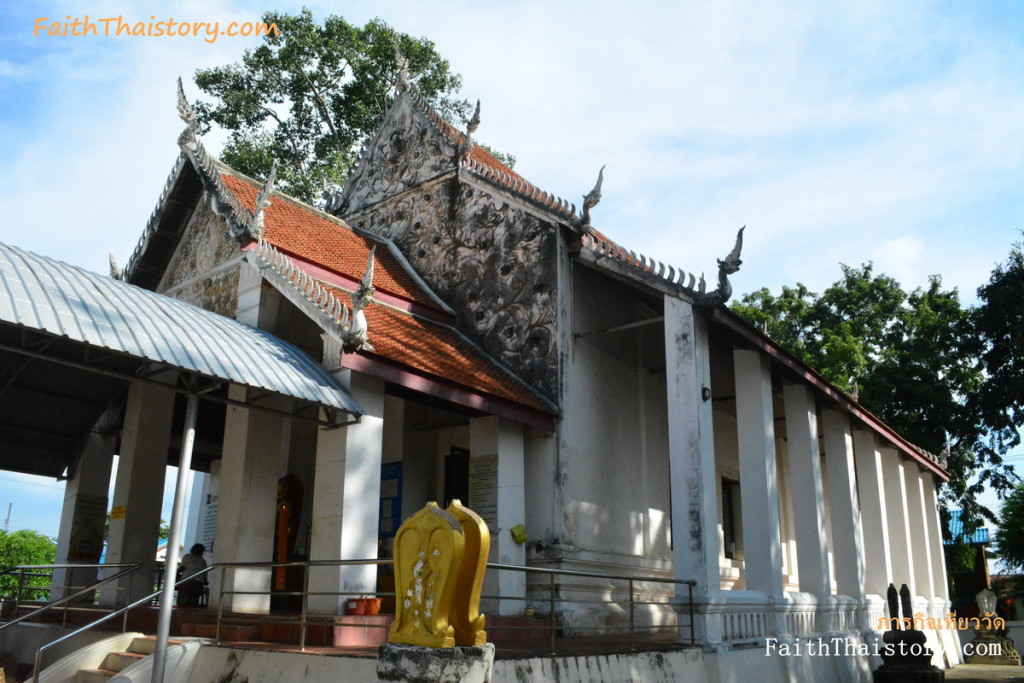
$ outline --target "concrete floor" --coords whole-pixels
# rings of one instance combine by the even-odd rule
[[[967,683],[991,681],[1018,682],[1024,683],[1024,667],[1018,666],[1004,666],[969,664],[964,664],[947,671],[945,677],[946,681],[958,681],[962,683]]]

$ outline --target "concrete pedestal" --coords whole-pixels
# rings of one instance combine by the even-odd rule
[[[490,643],[475,647],[429,648],[402,644],[386,643],[379,648],[377,672],[379,681],[392,681],[406,683],[491,683],[494,657],[494,645]]]

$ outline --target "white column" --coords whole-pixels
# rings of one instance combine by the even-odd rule
[[[897,450],[883,446],[881,450],[884,479],[884,492],[887,505],[887,515],[889,526],[890,551],[892,562],[893,582],[898,590],[904,582],[908,587],[912,596],[916,595],[916,581],[913,558],[911,552],[911,530],[908,503],[908,489],[903,461]]]
[[[273,560],[277,482],[281,447],[282,417],[237,406],[227,406],[219,483],[214,551],[217,563],[247,562],[269,562]],[[225,595],[225,610],[253,613],[268,613],[270,603],[271,573],[270,568],[242,568],[216,572],[211,583],[211,605],[217,605],[223,575],[225,591],[256,591],[258,595]],[[228,395],[235,400],[244,400],[245,388],[231,386]]]
[[[348,559],[371,559],[377,557],[380,495],[380,476],[383,444],[384,410],[384,382],[359,373],[342,370],[334,375],[350,392],[365,412],[358,422],[344,428],[319,431],[314,486],[312,533],[310,556],[313,560]],[[320,568],[310,572],[310,591],[362,594],[374,592],[376,588],[376,564],[350,567]],[[351,595],[333,596],[310,597],[310,610],[329,613],[342,612],[345,600]]]
[[[948,602],[948,585],[940,517],[936,494],[937,484],[932,475],[922,472],[922,478],[925,504],[925,515],[929,530],[929,552],[931,559],[933,596]]]
[[[174,402],[173,390],[147,384],[135,383],[129,387],[116,477],[105,563],[140,563],[142,568],[124,579],[115,581],[117,590],[104,590],[101,600],[105,605],[122,604],[152,594],[154,587],[154,570]],[[107,569],[106,576],[117,572]]]
[[[470,419],[470,468],[472,472],[476,460],[495,457],[497,466],[497,509],[494,515],[497,527],[491,528],[490,562],[522,566],[526,564],[525,545],[516,544],[510,532],[511,527],[525,523],[524,449],[522,425],[494,416]],[[526,574],[519,572],[503,571],[486,573],[483,594],[498,594],[504,597],[526,597]],[[525,603],[521,600],[503,600],[498,603],[499,614],[520,614]],[[487,511],[478,511],[486,519]],[[471,506],[471,501],[462,501],[466,506]]]
[[[930,546],[930,529],[926,519],[926,506],[923,476],[916,464],[904,460],[904,467],[907,486],[910,530],[910,547],[912,552],[914,573],[917,591],[915,595],[924,596],[930,600],[933,596],[932,574]]]
[[[815,595],[822,600],[831,594],[826,527],[815,400],[805,384],[785,384],[784,399],[790,477],[793,491],[792,501],[797,550],[797,560],[801,591]]]
[[[664,302],[664,315],[672,549],[675,578],[696,581],[693,592],[696,600],[705,602],[720,594],[718,512],[718,483],[715,466],[709,353],[706,321],[695,315],[692,304],[666,295]],[[698,638],[714,642],[722,639],[720,618],[697,621]],[[685,585],[677,590],[677,600],[686,600]],[[708,400],[701,394],[707,389]]]
[[[771,599],[782,598],[781,549],[777,470],[774,437],[774,422],[770,368],[766,357],[756,350],[738,349],[734,351],[740,483],[746,586],[748,590],[763,592]]]
[[[113,456],[116,440],[115,436],[89,433],[73,476],[67,480],[55,554],[55,563],[60,564],[98,563],[103,550],[104,532],[108,507],[108,496]],[[97,573],[95,569],[89,570],[55,570],[52,582],[54,589],[50,599],[58,599],[96,582]],[[83,597],[83,602],[93,603],[92,595]]]
[[[865,588],[867,593],[884,598],[889,585],[893,580],[893,570],[891,561],[888,514],[884,492],[884,478],[882,466],[882,454],[874,434],[860,429],[854,431],[854,446],[861,517],[863,528],[865,574]]]
[[[832,527],[833,553],[837,593],[862,600],[865,596],[865,570],[864,543],[854,461],[855,456],[853,436],[848,416],[836,409],[827,409],[822,412],[826,478],[829,494],[830,518]]]

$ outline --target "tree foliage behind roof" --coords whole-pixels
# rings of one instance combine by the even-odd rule
[[[1024,483],[1015,488],[1002,505],[995,535],[996,551],[999,560],[1005,570],[1017,573],[1024,573]]]
[[[855,268],[842,264],[842,277],[819,295],[801,284],[783,288],[778,296],[763,288],[733,303],[733,310],[759,328],[839,388],[853,395],[858,402],[911,442],[935,454],[949,449],[948,469],[951,479],[943,497],[950,506],[962,509],[967,534],[984,518],[994,519],[992,512],[980,506],[975,500],[987,484],[1002,497],[1014,486],[1015,474],[1001,459],[1017,438],[1016,425],[1023,424],[1020,400],[1024,400],[1019,383],[1024,367],[1018,362],[1015,377],[1007,377],[1000,353],[1022,353],[1020,345],[1005,350],[1006,320],[1003,311],[1015,285],[1018,299],[1024,282],[1007,283],[1008,277],[1024,278],[1024,271],[996,270],[986,299],[985,288],[978,291],[983,304],[976,309],[962,307],[957,290],[943,290],[940,276],[931,276],[928,286],[906,293],[895,279],[875,272],[871,263]],[[1017,344],[1021,344],[1021,322],[1017,322]],[[1006,385],[992,386],[997,377]],[[1024,313],[1018,311],[1017,321],[1024,321]],[[1019,387],[1015,400],[1012,387]]]
[[[397,76],[396,44],[408,62],[410,76],[426,99],[448,120],[465,122],[471,110],[468,100],[458,98],[462,77],[451,71],[448,61],[442,58],[431,41],[398,32],[377,18],[359,28],[336,16],[329,16],[319,25],[305,8],[298,15],[270,11],[263,15],[263,22],[277,25],[278,33],[265,35],[263,45],[245,52],[240,63],[196,71],[195,84],[214,101],[194,104],[204,130],[214,123],[230,133],[221,157],[228,165],[255,178],[267,177],[273,158],[279,161],[278,179],[283,190],[312,203],[325,183],[340,184],[345,178],[363,141],[373,132],[390,103],[392,86]]]
[[[43,534],[29,530],[6,531],[0,529],[0,571],[6,571],[18,566],[54,564],[56,546],[53,540]],[[33,599],[46,598],[48,591],[27,590],[19,592],[19,576],[15,574],[0,576],[0,597],[5,598]],[[50,587],[49,576],[33,576],[27,578],[24,587]],[[46,571],[32,573],[49,573]]]

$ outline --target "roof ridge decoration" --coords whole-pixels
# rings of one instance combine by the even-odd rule
[[[194,110],[188,102],[184,92],[182,80],[180,75],[177,81],[177,107],[179,116],[186,124],[185,130],[179,135],[178,144],[184,153],[192,160],[207,186],[211,189],[211,204],[216,214],[226,217],[230,234],[237,239],[246,236],[258,240],[262,234],[262,228],[257,223],[257,216],[247,210],[226,186],[221,178],[217,163],[201,143],[198,135],[199,127]],[[272,178],[268,178],[268,185],[272,183]]]
[[[575,204],[550,193],[545,192],[521,177],[492,167],[475,160],[470,156],[475,145],[470,137],[478,128],[480,121],[480,103],[478,99],[476,110],[467,128],[467,134],[463,135],[440,115],[421,93],[415,83],[409,81],[407,70],[404,81],[400,76],[395,85],[398,94],[407,93],[414,107],[425,116],[434,129],[450,144],[456,148],[459,168],[477,177],[506,190],[533,205],[555,214],[562,220],[577,226],[580,218],[577,214]],[[365,159],[369,149],[364,147],[352,169],[357,168]]]
[[[366,268],[357,290],[349,295],[352,303],[353,310],[352,321],[346,334],[346,342],[352,346],[364,350],[370,351],[374,350],[368,339],[368,324],[363,310],[373,301],[373,296],[376,290],[372,285],[374,270],[376,244],[369,251]]]
[[[259,238],[251,252],[318,309],[333,322],[344,330],[348,327],[350,319],[348,307],[323,286],[313,277],[294,264],[292,260],[264,239]]]
[[[602,198],[601,189],[603,182],[603,171],[607,165],[603,165],[600,170],[597,180],[593,189],[583,197],[583,210],[579,225],[581,231],[588,234],[593,232],[593,228],[591,222],[590,210],[598,204]]]
[[[591,232],[581,236],[581,246],[593,252],[596,256],[615,260],[636,268],[647,276],[658,278],[699,305],[713,306],[723,304],[731,297],[732,289],[728,276],[738,271],[742,262],[740,257],[745,226],[739,229],[733,249],[725,258],[718,260],[718,283],[715,290],[708,293],[703,273],[697,279],[692,273],[666,265],[662,262],[633,251],[629,251],[597,234]]]
[[[459,161],[468,158],[476,144],[472,138],[472,134],[478,129],[481,121],[480,117],[481,103],[478,98],[473,116],[467,125],[467,129],[464,135],[463,143],[457,147],[457,157]]]

